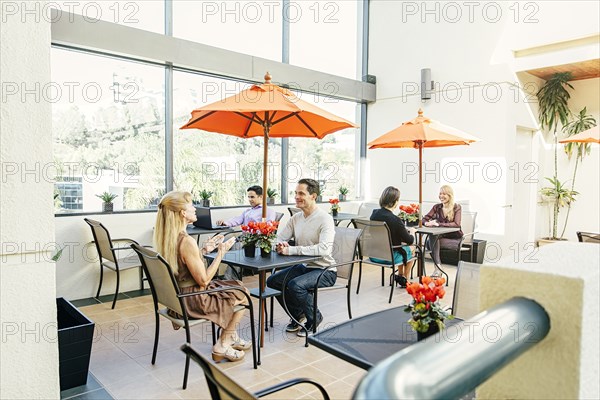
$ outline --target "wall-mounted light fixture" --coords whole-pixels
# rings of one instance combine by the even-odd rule
[[[429,68],[421,69],[421,100],[429,100],[431,97],[431,93],[434,88],[434,82],[431,78],[431,71]]]

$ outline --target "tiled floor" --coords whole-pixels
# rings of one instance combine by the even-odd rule
[[[96,329],[89,371],[98,384],[88,382],[89,390],[68,395],[63,392],[63,398],[82,399],[105,399],[109,395],[116,399],[206,399],[210,397],[201,368],[191,363],[187,390],[181,390],[185,358],[179,348],[185,341],[184,330],[174,331],[170,323],[161,317],[159,349],[155,365],[150,365],[155,325],[151,295],[136,297],[132,294],[127,294],[118,301],[115,310],[110,309],[110,298],[104,303],[81,306],[80,310],[96,323]],[[237,363],[226,362],[219,364],[237,382],[252,392],[288,379],[299,377],[312,378],[325,386],[332,399],[349,399],[365,371],[312,346],[304,347],[303,339],[283,331],[288,319],[277,304],[275,310],[275,327],[267,332],[265,347],[262,352],[262,364],[256,371],[252,367],[251,354],[247,353],[247,359]],[[396,289],[392,303],[388,305],[389,286],[380,287],[380,268],[365,265],[360,294],[355,293],[356,277],[351,297],[353,317],[357,317],[387,308],[406,304],[411,300],[404,289]],[[321,327],[325,328],[348,320],[345,294],[344,290],[323,291],[319,295],[319,307],[325,318]],[[210,356],[212,342],[209,323],[192,328],[192,346],[202,354]],[[320,397],[319,393],[309,385],[299,385],[273,395],[269,398],[311,399]],[[442,303],[450,306],[456,267],[445,266],[450,276],[450,286]],[[244,283],[250,288],[257,286],[257,277],[244,277]],[[249,320],[247,315],[243,321],[243,335],[249,338]]]

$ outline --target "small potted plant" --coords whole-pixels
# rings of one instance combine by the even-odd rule
[[[278,195],[277,191],[276,189],[268,188],[267,191],[267,204],[272,205],[276,204],[275,203],[275,199]]]
[[[199,195],[202,200],[202,206],[205,207],[210,207],[210,199],[214,193],[214,192],[203,189],[199,193]]]
[[[243,233],[239,235],[238,239],[242,244],[244,251],[245,257],[254,257],[255,255],[256,246],[258,239],[258,230],[256,222],[249,222],[248,225],[242,225],[241,228]]]
[[[329,202],[331,205],[330,209],[333,216],[337,216],[339,211],[341,208],[339,204],[340,200],[338,199],[330,199]]]
[[[256,246],[260,248],[261,256],[264,257],[270,257],[273,244],[277,237],[277,230],[279,222],[277,221],[267,221],[265,222],[258,222],[254,223],[254,227],[256,231]]]
[[[408,284],[406,289],[413,299],[404,311],[411,313],[411,318],[408,322],[417,333],[418,340],[422,340],[436,333],[445,328],[444,319],[453,319],[454,317],[444,310],[438,300],[443,298],[445,294],[444,286],[445,278],[432,278],[427,276],[423,276],[420,283],[417,282]]]
[[[103,194],[97,195],[95,196],[99,198],[103,201],[102,207],[102,211],[105,212],[113,212],[113,201],[118,195],[112,193],[106,192],[101,193]]]
[[[339,195],[338,197],[340,201],[346,201],[347,194],[349,193],[349,189],[348,188],[344,186],[340,186],[339,189]]]

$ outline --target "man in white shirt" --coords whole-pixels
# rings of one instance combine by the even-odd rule
[[[317,207],[316,199],[320,192],[318,182],[312,179],[302,179],[298,182],[295,192],[296,207],[300,208],[302,212],[294,214],[286,226],[278,232],[277,253],[285,255],[312,255],[322,257],[311,263],[307,264],[300,264],[284,269],[270,276],[267,281],[267,286],[279,290],[283,290],[283,281],[288,273],[285,294],[285,303],[292,318],[291,322],[285,329],[289,332],[297,332],[298,336],[302,336],[311,331],[322,322],[323,317],[317,309],[317,320],[313,322],[314,307],[312,294],[308,290],[314,288],[323,268],[329,267],[335,263],[332,253],[335,231],[333,218],[326,212]],[[324,273],[319,282],[319,287],[326,287],[331,286],[336,282],[337,274],[335,269]],[[304,331],[296,321],[301,322],[307,320]],[[283,307],[283,297],[278,295],[277,299]],[[293,237],[296,245],[290,246],[288,242]]]

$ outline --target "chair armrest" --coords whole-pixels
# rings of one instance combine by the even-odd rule
[[[312,385],[316,387],[320,391],[322,395],[325,400],[329,400],[329,396],[323,386],[316,382],[308,378],[297,378],[295,379],[289,380],[269,387],[258,391],[254,393],[255,396],[260,398],[268,395],[296,385],[303,383],[307,383]]]
[[[470,236],[474,236],[477,232],[471,232],[473,233],[464,234],[459,243],[459,244],[458,248],[462,247],[463,244],[465,239],[466,238]]]

